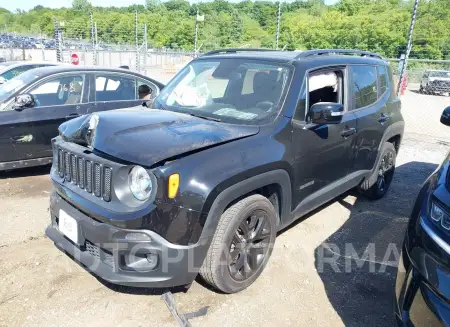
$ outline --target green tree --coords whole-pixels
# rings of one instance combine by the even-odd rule
[[[76,10],[82,11],[86,11],[90,9],[92,7],[91,3],[87,0],[73,0],[72,3],[72,8]]]

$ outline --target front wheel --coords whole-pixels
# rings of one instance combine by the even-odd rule
[[[395,171],[396,150],[392,143],[386,142],[382,148],[381,159],[377,168],[377,174],[375,183],[371,186],[367,184],[368,181],[363,182],[363,183],[360,187],[361,192],[368,198],[372,200],[377,200],[382,198],[387,192],[389,188],[393,178]]]
[[[241,200],[228,208],[222,215],[206,257],[200,271],[203,280],[215,288],[226,293],[236,293],[248,287],[259,277],[268,261],[273,249],[276,236],[276,220],[277,215],[271,202],[262,195],[255,194]]]

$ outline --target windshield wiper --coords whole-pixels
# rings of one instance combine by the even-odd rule
[[[199,118],[212,121],[220,122],[222,121],[221,119],[208,116],[201,115],[193,113],[188,113],[189,115]]]

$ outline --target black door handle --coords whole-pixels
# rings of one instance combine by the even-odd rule
[[[75,118],[82,116],[81,115],[77,113],[73,113],[65,117],[66,119],[67,120]]]
[[[342,130],[340,133],[341,136],[345,138],[346,138],[356,133],[356,128],[349,128]]]
[[[389,121],[390,115],[388,114],[383,113],[382,112],[381,117],[378,118],[378,122],[383,123],[387,121],[388,119]]]

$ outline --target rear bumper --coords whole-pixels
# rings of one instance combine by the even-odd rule
[[[95,275],[111,283],[128,286],[143,287],[170,287],[190,284],[196,276],[206,254],[207,246],[201,242],[192,245],[182,246],[170,243],[159,235],[151,231],[143,230],[122,229],[93,219],[72,206],[57,194],[53,192],[50,207],[51,217],[51,223],[46,230],[46,235],[55,243],[56,247],[65,252]],[[76,244],[60,232],[59,225],[59,213],[61,209],[77,222],[78,240]],[[138,240],[129,238],[130,233],[139,233],[144,239]]]
[[[411,239],[415,239],[419,238],[423,244],[435,244],[436,240],[434,240],[425,227],[420,229],[420,235],[406,235],[399,264],[396,282],[395,299],[395,306],[394,311],[398,327],[425,326],[429,327],[440,326],[450,326],[450,307],[449,303],[450,283],[450,276],[448,270],[439,263],[426,249],[412,245]],[[421,219],[421,226],[428,226],[426,219]]]

